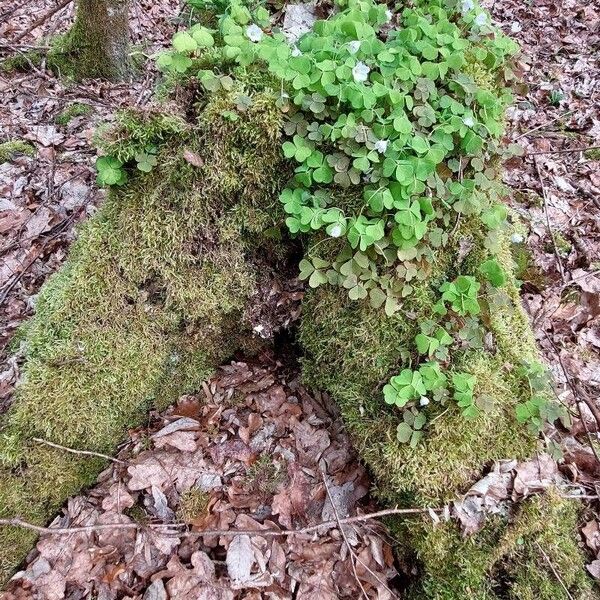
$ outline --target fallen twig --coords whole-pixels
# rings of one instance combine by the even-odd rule
[[[589,147],[566,149],[555,150],[541,151],[532,152],[524,154],[525,157],[530,156],[534,156],[554,154],[560,154],[573,153],[584,152],[589,150],[593,150],[600,149],[600,146],[589,146]]]
[[[558,581],[563,588],[567,596],[571,600],[575,600],[569,591],[569,590],[562,579],[549,558],[539,543],[540,542],[535,541],[536,545],[544,558],[550,567],[550,568]]]
[[[40,438],[32,438],[33,441],[58,449],[71,453],[81,455],[92,456],[108,460],[115,463],[124,465],[127,464],[126,462],[110,456],[104,454],[91,451],[79,450],[63,446]]]
[[[0,43],[0,49],[5,49],[14,51],[23,50],[35,50],[46,51],[50,49],[50,46],[43,45],[37,46],[39,45],[27,44],[16,44]]]
[[[542,190],[542,195],[543,205],[547,229],[551,238],[561,277],[563,284],[566,282],[565,276],[565,272],[560,255],[557,243],[552,229],[550,223],[547,206],[548,202],[547,193],[543,178],[536,158],[534,158],[534,162],[536,170]]]
[[[564,117],[569,115],[576,111],[570,110],[554,118],[548,122],[535,127],[521,134],[515,138],[515,141],[527,136],[534,132],[549,126],[550,125]]]
[[[273,529],[257,530],[217,530],[183,531],[176,534],[181,537],[208,536],[219,536],[232,537],[238,535],[260,536],[267,537],[286,537],[296,535],[305,535],[315,533],[324,529],[344,524],[356,523],[392,515],[428,514],[432,511],[443,513],[445,509],[433,508],[408,508],[404,509],[394,508],[361,515],[322,522],[316,525],[292,530],[277,530]],[[5,518],[0,520],[0,526],[11,526],[31,530],[40,534],[55,535],[70,535],[78,533],[88,533],[99,531],[122,529],[154,530],[159,531],[167,529],[186,528],[187,524],[183,523],[161,524],[115,523],[59,528],[39,526],[25,521],[19,518]]]
[[[327,482],[325,473],[321,470],[321,475],[326,491],[327,495],[332,507],[334,513],[335,519],[338,524],[338,528],[343,538],[345,544],[350,555],[350,561],[352,566],[354,577],[360,588],[364,597],[369,600],[368,595],[358,575],[356,568],[356,561],[360,560],[349,543],[346,533],[340,522],[340,518]],[[360,562],[366,567],[366,566],[361,560]]]
[[[19,54],[28,64],[30,69],[35,72],[42,77],[46,75],[35,65],[27,54],[27,53],[15,46],[5,44],[1,45],[4,49],[8,49],[15,53]]]
[[[31,25],[26,29],[19,34],[13,41],[18,42],[38,27],[54,16],[58,12],[70,4],[74,0],[62,0],[60,3],[39,18]]]
[[[581,395],[580,391],[565,366],[559,351],[554,342],[550,337],[547,332],[544,331],[545,336],[557,357],[562,371],[565,377],[567,384],[571,391],[575,400],[577,406],[581,421],[585,430],[589,445],[597,461],[600,462],[600,458],[595,447],[586,421],[579,405],[583,402],[587,406],[595,420],[600,430],[600,411],[598,408],[586,394]]]

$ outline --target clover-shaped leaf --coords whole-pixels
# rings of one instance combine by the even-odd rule
[[[299,162],[303,162],[309,158],[313,152],[313,146],[302,137],[296,134],[291,142],[289,141],[284,142],[282,146],[285,158],[293,158]]]
[[[183,31],[175,34],[172,41],[173,46],[177,52],[185,54],[193,52],[198,49],[198,43],[190,33]]]
[[[152,154],[144,152],[135,155],[135,159],[137,163],[137,167],[141,172],[149,173],[158,163],[156,156]]]
[[[490,259],[480,264],[479,270],[485,278],[493,287],[501,287],[506,281],[506,274],[496,259]]]
[[[123,169],[123,163],[114,157],[110,156],[104,156],[97,159],[96,164],[96,168],[98,172],[97,179],[99,185],[122,185],[126,183],[127,177],[125,172]]]

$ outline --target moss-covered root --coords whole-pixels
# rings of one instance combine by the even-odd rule
[[[233,352],[244,332],[239,323],[248,297],[253,292],[258,268],[253,261],[255,247],[264,242],[265,253],[275,256],[260,232],[273,226],[273,205],[277,198],[279,114],[268,94],[254,94],[252,107],[233,124],[220,115],[234,106],[233,97],[214,97],[193,125],[157,115],[142,119],[130,114],[121,119],[122,132],[113,138],[113,150],[137,153],[136,144],[160,146],[158,167],[148,175],[131,173],[130,184],[112,193],[98,214],[84,226],[66,264],[41,291],[34,316],[22,333],[27,359],[13,407],[4,418],[0,440],[0,517],[18,516],[43,525],[68,497],[93,480],[99,469],[97,461],[64,454],[31,440],[37,437],[69,447],[111,453],[126,436],[127,429],[142,422],[151,406],[165,406],[178,394],[197,387],[210,371]],[[8,576],[31,547],[32,536],[27,531],[0,529],[0,579]],[[194,166],[185,158],[195,154]]]
[[[128,0],[78,0],[75,22],[70,31],[63,37],[57,39],[48,55],[48,65],[60,75],[76,79],[91,78],[99,78],[113,80],[123,79],[130,70],[128,55],[129,25],[128,18]]]
[[[425,570],[422,579],[409,595],[412,600],[420,600],[424,597],[434,600],[455,600],[465,598],[472,600],[591,600],[599,596],[583,567],[584,557],[577,543],[578,503],[560,498],[558,491],[553,490],[544,495],[531,498],[524,502],[510,523],[499,517],[492,518],[482,532],[466,539],[462,537],[456,525],[452,523],[436,526],[424,523],[415,525],[404,531],[412,540],[419,559]]]
[[[312,386],[329,391],[340,406],[343,418],[359,452],[376,477],[377,490],[381,497],[392,504],[430,506],[442,505],[464,493],[480,476],[484,467],[496,460],[510,457],[525,458],[534,453],[538,438],[515,418],[515,405],[530,398],[530,389],[518,365],[537,359],[536,347],[512,277],[513,268],[507,236],[500,240],[499,259],[509,279],[500,291],[502,302],[498,303],[497,292],[487,290],[481,304],[495,308],[485,308],[482,317],[493,337],[493,349],[471,350],[452,349],[452,368],[468,372],[477,378],[476,395],[487,400],[487,410],[474,420],[466,420],[453,402],[444,407],[431,407],[426,434],[415,448],[397,441],[396,428],[401,418],[401,412],[383,403],[382,385],[408,365],[406,356],[416,357],[414,340],[421,322],[432,317],[432,306],[439,298],[439,285],[459,274],[472,274],[486,256],[482,241],[466,222],[456,235],[457,240],[468,238],[474,243],[470,255],[460,264],[452,250],[441,254],[429,280],[416,286],[406,303],[408,314],[399,313],[389,318],[368,304],[348,300],[345,292],[323,286],[309,293],[305,300],[300,338],[306,353],[303,364],[304,379]],[[426,551],[438,535],[440,544],[456,544],[446,555],[456,580],[468,580],[471,566],[460,558],[479,548],[482,560],[491,561],[492,546],[480,547],[476,541],[462,539],[447,526],[428,534],[413,523],[424,539],[410,535],[409,554],[417,549],[426,577],[418,599],[452,600],[493,598],[489,582],[484,584],[482,574],[474,588],[444,592],[444,581],[436,552]],[[544,585],[553,586],[546,571],[541,570],[538,578],[526,579],[518,569],[519,557],[515,554],[514,568],[506,565],[502,575],[510,579],[509,585],[525,598]],[[568,543],[574,544],[575,528],[561,529],[559,512],[547,514],[546,542],[550,545]],[[506,553],[502,552],[494,562],[499,570]],[[571,569],[583,569],[583,561],[578,557]],[[523,512],[522,527],[528,526],[528,512]]]

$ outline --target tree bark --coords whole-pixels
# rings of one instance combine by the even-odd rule
[[[113,80],[123,79],[129,73],[128,54],[129,35],[128,16],[128,0],[78,0],[75,22],[67,36],[55,59],[56,66],[60,70],[62,66],[67,74],[77,79],[88,78],[99,78]]]

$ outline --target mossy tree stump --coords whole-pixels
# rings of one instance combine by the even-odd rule
[[[218,47],[211,33],[201,27],[180,34],[178,51],[166,54],[161,63],[178,79],[184,117],[153,115],[140,119],[125,114],[120,128],[104,146],[114,169],[123,171],[103,208],[84,228],[68,262],[40,294],[36,315],[23,332],[27,361],[15,404],[4,420],[0,448],[0,516],[18,515],[42,525],[59,507],[64,498],[92,480],[100,464],[36,445],[33,436],[80,449],[112,452],[129,427],[141,422],[150,406],[164,406],[182,392],[193,388],[251,334],[239,323],[260,277],[291,257],[299,258],[285,231],[279,195],[294,170],[282,157],[285,100],[282,82],[259,63],[236,66],[233,56],[243,61],[254,52],[241,24],[227,23],[234,41],[246,49]],[[422,275],[413,282],[403,310],[390,311],[350,296],[344,287],[329,285],[338,275],[319,273],[304,301],[299,337],[304,381],[333,395],[358,451],[377,479],[376,492],[385,503],[408,506],[439,506],[463,494],[495,459],[528,457],[538,449],[538,435],[516,420],[515,407],[531,397],[528,380],[519,367],[537,359],[534,337],[521,307],[510,246],[511,226],[490,179],[480,192],[478,209],[448,209],[446,182],[454,176],[446,164],[440,177],[435,167],[423,180],[435,179],[435,190],[422,202],[440,228],[440,242],[427,249]],[[391,524],[398,530],[404,562],[415,561],[419,572],[409,592],[418,600],[500,600],[593,598],[576,535],[577,510],[555,494],[530,500],[508,517],[493,519],[479,535],[463,540],[456,525],[409,519]],[[490,344],[461,344],[458,334],[445,368],[473,378],[488,406],[469,421],[451,396],[429,408],[427,435],[414,447],[400,441],[395,432],[403,413],[383,402],[382,387],[392,376],[422,359],[415,339],[422,322],[437,318],[442,287],[460,277],[483,282],[480,266],[492,257],[504,276],[498,285],[477,285],[478,327],[492,339]],[[474,51],[470,64],[455,56],[456,78],[466,87],[454,101],[446,89],[447,107],[459,112],[479,101],[489,127],[488,110],[502,112],[494,97],[496,77]],[[353,186],[332,190],[336,208],[351,220],[385,211],[363,197],[365,177],[358,175]],[[427,31],[436,19],[465,47],[442,0],[422,0],[424,14],[408,13],[406,48],[394,48],[399,55],[411,48],[410,27]],[[317,226],[304,240],[306,253],[318,265],[332,265],[348,241]],[[0,566],[7,575],[33,542],[28,532],[0,530]],[[384,5],[365,11],[352,0],[337,34],[351,37],[375,29],[355,26],[368,13],[379,23],[387,12]],[[459,123],[447,146],[462,149],[453,162],[461,182],[463,154],[473,154],[460,146],[460,132],[473,143],[474,117],[449,116]],[[426,154],[431,124],[423,105],[415,106],[416,125],[403,115],[397,129],[417,127],[422,140],[414,152]],[[136,170],[135,161],[151,147],[156,149],[157,167],[145,176]],[[298,87],[312,86],[312,60],[304,59],[293,79]],[[296,134],[283,150],[301,162],[310,145]],[[480,216],[485,210],[502,212],[502,226],[490,236]],[[349,256],[364,270],[377,251],[353,246]],[[407,85],[424,104],[437,85],[419,78],[419,94]],[[314,94],[308,103],[318,115],[325,110],[324,95]],[[323,64],[324,73],[337,72],[338,48]],[[416,172],[412,167],[395,175],[410,186]],[[302,165],[295,170],[305,182],[316,165]],[[245,27],[253,15],[238,5],[237,17]],[[389,272],[408,260],[395,251]],[[462,328],[467,315],[455,312],[453,324]],[[438,56],[428,43],[413,52]],[[264,35],[256,25],[248,27],[253,41]],[[324,181],[327,173],[322,152],[318,166]],[[554,565],[547,565],[538,548],[543,546]],[[345,64],[339,71],[342,79],[354,70]],[[330,109],[337,110],[341,104],[334,94]],[[315,133],[320,124],[307,123],[306,130]],[[562,581],[557,580],[553,566],[560,565]],[[403,81],[410,80],[410,70],[402,68]],[[364,62],[357,81],[366,81]],[[315,41],[316,53],[322,52],[322,39]],[[360,106],[361,90],[351,96]],[[310,96],[299,92],[298,103]],[[318,28],[335,27],[331,20]],[[266,56],[278,56],[268,46]]]

